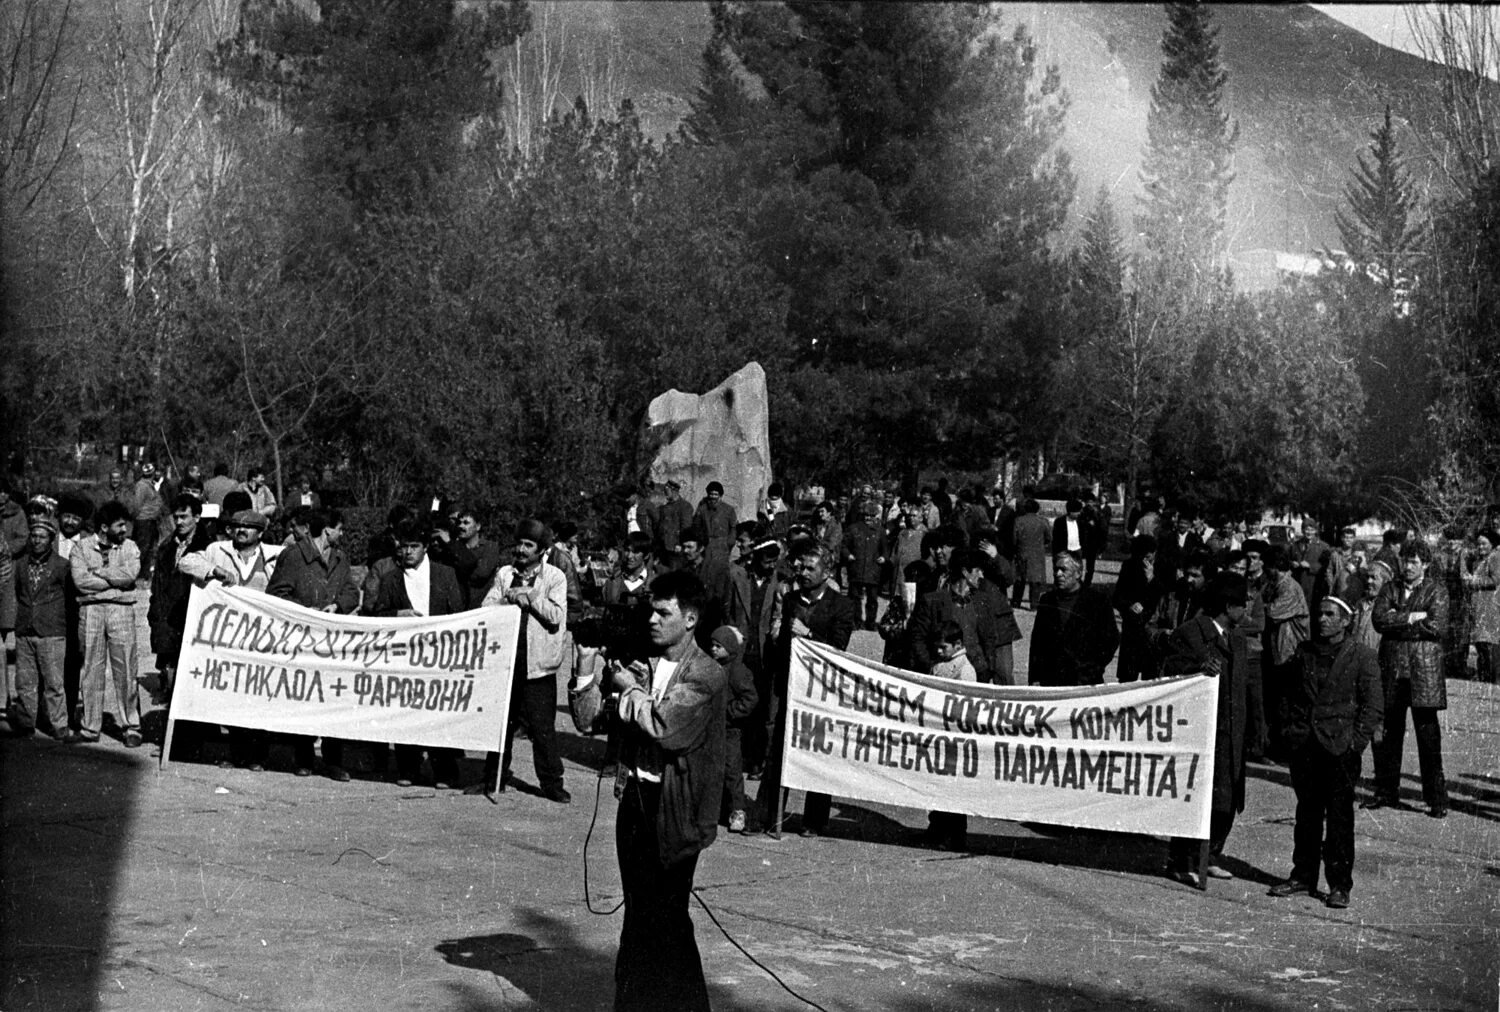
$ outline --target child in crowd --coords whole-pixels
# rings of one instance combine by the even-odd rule
[[[963,630],[957,622],[950,619],[944,623],[940,630],[939,660],[933,665],[931,673],[936,676],[972,682],[977,682],[977,674],[972,664],[967,657],[963,639]]]

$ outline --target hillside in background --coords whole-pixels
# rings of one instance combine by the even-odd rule
[[[1398,139],[1410,156],[1421,154],[1419,134],[1409,128],[1422,111],[1416,96],[1436,82],[1435,68],[1422,59],[1388,48],[1306,5],[1216,5],[1222,55],[1230,75],[1230,108],[1241,129],[1228,221],[1232,263],[1242,287],[1263,287],[1275,281],[1275,252],[1306,253],[1340,244],[1333,218],[1352,167],[1388,100],[1402,129]],[[1102,184],[1111,188],[1122,222],[1132,221],[1152,85],[1160,62],[1159,41],[1166,17],[1156,4],[1011,3],[999,5],[1005,26],[1027,23],[1045,61],[1057,63],[1071,99],[1065,142],[1073,155],[1078,181],[1070,232]],[[562,54],[561,96],[567,104],[582,89],[579,59],[614,58],[613,95],[632,99],[649,134],[660,138],[672,132],[686,113],[699,79],[699,61],[710,30],[706,3],[635,0],[539,0],[535,20],[557,36]],[[87,77],[109,28],[110,6],[102,0],[76,0],[73,69]],[[91,104],[95,124],[109,116],[106,93],[88,87],[84,102]],[[1409,167],[1418,178],[1427,170],[1415,156]]]
[[[1391,49],[1305,5],[1216,5],[1222,55],[1230,75],[1230,107],[1241,131],[1228,217],[1232,264],[1242,287],[1263,287],[1274,282],[1275,252],[1307,252],[1340,245],[1333,219],[1352,167],[1388,101],[1403,128],[1420,114],[1416,96],[1435,81],[1434,67],[1419,58]],[[1166,20],[1159,4],[1001,4],[1005,24],[1027,23],[1045,60],[1057,64],[1072,100],[1065,142],[1074,158],[1079,182],[1071,228],[1101,185],[1109,186],[1124,221],[1132,218],[1151,90],[1160,61],[1160,37]],[[555,4],[555,8],[575,37],[616,38],[622,56],[620,92],[634,97],[649,130],[658,136],[670,131],[685,112],[698,79],[698,60],[708,36],[708,13],[704,3],[596,2]],[[1405,128],[1399,137],[1407,153],[1420,153],[1418,137]],[[1422,174],[1418,158],[1410,170]]]

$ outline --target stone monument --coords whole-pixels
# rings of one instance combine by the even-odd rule
[[[750,362],[713,389],[700,395],[671,390],[655,398],[649,405],[642,435],[643,454],[651,459],[649,479],[658,484],[674,478],[682,484],[683,498],[696,507],[709,481],[718,480],[725,488],[724,500],[736,508],[740,520],[752,519],[771,479],[767,391],[764,371],[758,363]]]

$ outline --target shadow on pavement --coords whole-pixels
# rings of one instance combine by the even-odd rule
[[[28,739],[7,739],[0,743],[0,794],[5,799],[0,819],[0,918],[4,918],[0,939],[0,1007],[12,1012],[29,1009],[95,1009],[98,1005],[119,873],[134,816],[136,786],[141,767],[153,761],[141,749],[127,754],[112,741],[96,745],[65,746],[39,736]]]
[[[1087,986],[1037,984],[1032,981],[1007,980],[999,983],[972,982],[954,983],[943,995],[944,1012],[1096,1012],[1100,1010],[1129,1009],[1133,1012],[1166,1012],[1170,1010],[1192,1010],[1196,1012],[1284,1012],[1289,1006],[1282,1002],[1240,994],[1216,987],[1182,983],[1175,999],[1170,1002],[1153,1001],[1127,991],[1113,991]],[[884,1006],[892,1012],[931,1012],[932,1005],[925,1001],[909,1001]]]
[[[536,909],[517,910],[518,921],[527,933],[500,933],[444,940],[434,948],[450,965],[497,977],[450,985],[465,1012],[485,1012],[517,1006],[517,991],[548,1012],[601,1012],[613,1007],[615,951],[599,952],[583,944],[571,923]],[[751,1008],[723,988],[710,984],[711,1005],[720,1012]],[[712,926],[696,919],[700,948],[706,945]]]

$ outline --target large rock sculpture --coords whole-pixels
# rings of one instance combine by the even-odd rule
[[[708,481],[717,480],[725,487],[725,500],[735,506],[741,520],[754,518],[757,506],[771,480],[767,391],[764,370],[752,361],[712,390],[700,395],[671,390],[655,398],[648,407],[642,441],[651,463],[648,477],[658,483],[675,479],[681,483],[683,497],[695,505],[702,498]]]

